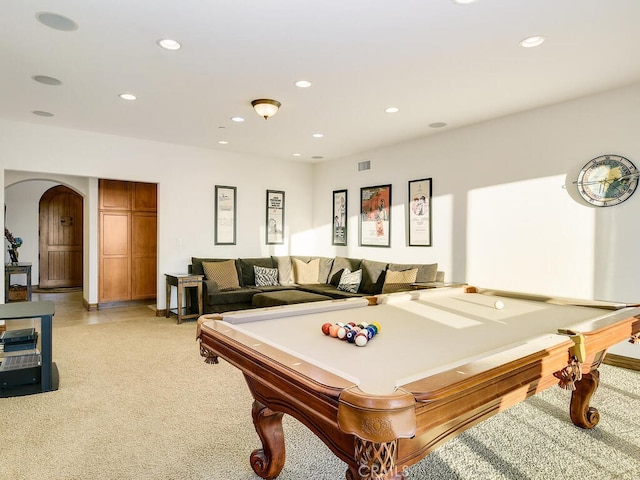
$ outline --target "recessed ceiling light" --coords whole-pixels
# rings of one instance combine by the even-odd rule
[[[532,36],[522,40],[519,44],[521,46],[525,48],[531,48],[539,46],[545,41],[545,37],[543,36]]]
[[[315,160],[323,159],[324,157],[322,156],[317,155],[310,157]]]
[[[57,86],[62,84],[62,83],[59,79],[52,77],[41,75],[38,75],[30,77],[35,81],[44,84],[48,85]]]
[[[53,117],[54,115],[54,114],[44,111],[32,111],[33,114],[38,116],[45,117]]]
[[[132,101],[137,99],[138,98],[134,95],[129,93],[124,93],[119,95],[120,98],[125,100]]]
[[[41,23],[46,26],[56,30],[65,31],[73,31],[78,29],[78,25],[72,20],[66,17],[54,13],[46,12],[38,12],[36,15],[36,19]]]
[[[181,44],[175,40],[169,39],[162,39],[157,41],[157,44],[162,48],[168,50],[178,50],[181,48]]]
[[[452,0],[453,2],[454,3],[460,5],[466,5],[471,4],[476,2],[478,0]]]
[[[300,88],[307,88],[311,86],[312,84],[311,82],[304,80],[300,80],[295,82],[295,86],[299,87]]]
[[[245,121],[246,120],[242,117],[236,116],[230,118],[233,122],[240,123]]]
[[[320,133],[314,133],[312,136],[315,138],[323,138],[324,136],[324,134]]]
[[[229,143],[228,141],[224,140],[220,140],[216,143],[223,145],[225,145]]]
[[[397,113],[399,110],[399,108],[395,107],[389,107],[384,110],[386,114],[387,113]]]
[[[429,127],[434,128],[441,128],[446,126],[447,124],[444,122],[436,122],[429,124]]]
[[[300,153],[293,153],[292,156],[297,157],[299,157],[303,155]]]

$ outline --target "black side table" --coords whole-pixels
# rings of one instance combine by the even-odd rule
[[[55,304],[51,301],[38,301],[34,302],[0,305],[0,320],[4,320],[7,328],[9,327],[9,321],[40,318],[39,333],[41,364],[41,379],[39,384],[0,389],[0,398],[5,397],[31,394],[57,390],[59,381],[57,367],[52,361],[52,321],[55,310]],[[9,357],[4,352],[2,362],[7,362]],[[16,357],[20,357],[20,352],[15,352]]]

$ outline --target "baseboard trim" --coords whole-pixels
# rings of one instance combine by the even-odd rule
[[[83,298],[83,307],[88,311],[97,311],[98,309],[98,304],[91,304],[86,301],[87,300]]]
[[[633,370],[640,371],[640,359],[623,356],[609,353],[604,357],[603,363],[614,366],[619,367],[625,368]]]
[[[103,309],[123,307],[144,306],[148,305],[151,300],[147,299],[143,299],[141,300],[129,300],[121,301],[105,302],[101,302],[97,304],[98,309]]]

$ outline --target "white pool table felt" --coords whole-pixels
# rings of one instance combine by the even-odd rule
[[[560,305],[478,293],[464,293],[462,287],[379,296],[378,305],[368,307],[365,298],[343,302],[318,302],[292,307],[253,310],[224,316],[223,321],[258,340],[292,354],[301,360],[332,372],[358,385],[361,390],[373,394],[384,394],[413,381],[472,362],[478,362],[508,350],[520,349],[523,356],[567,341],[567,337],[556,333],[561,328],[582,332],[593,331],[611,322],[611,318],[625,318],[637,313],[627,313],[623,310],[614,311],[585,307]],[[322,334],[321,327],[323,323],[374,322],[381,324],[381,332],[362,347]],[[500,310],[494,306],[498,299],[505,305]]]

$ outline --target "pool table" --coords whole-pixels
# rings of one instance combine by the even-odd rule
[[[593,428],[600,418],[597,410],[588,404],[598,384],[598,368],[608,347],[628,339],[636,344],[640,336],[640,308],[623,304],[570,300],[463,286],[250,310],[199,317],[197,334],[201,354],[208,363],[217,363],[219,356],[242,371],[254,399],[251,416],[263,446],[250,455],[251,468],[262,478],[275,479],[285,464],[285,449],[282,416],[286,413],[301,421],[347,464],[346,479],[405,479],[404,471],[447,440],[475,424],[555,384],[572,391],[569,409],[571,420],[580,427]],[[364,347],[322,334],[322,324],[377,322],[382,328]]]

